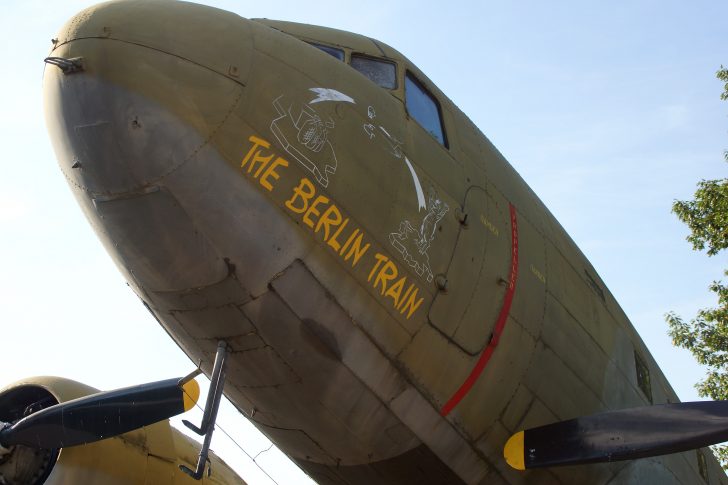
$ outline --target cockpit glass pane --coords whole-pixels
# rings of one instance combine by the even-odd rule
[[[394,63],[375,59],[368,57],[353,54],[351,60],[351,66],[376,84],[386,89],[396,89],[396,67]]]
[[[408,72],[405,81],[405,94],[407,111],[420,125],[439,141],[442,145],[447,146],[445,139],[440,116],[439,106],[433,96]]]
[[[311,45],[327,53],[341,61],[344,61],[344,54],[343,50],[323,45],[319,44],[311,43]]]

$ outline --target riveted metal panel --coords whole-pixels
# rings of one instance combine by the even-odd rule
[[[447,291],[437,294],[428,316],[432,324],[466,352],[472,355],[478,353],[485,345],[495,324],[505,294],[511,255],[510,226],[507,216],[508,208],[503,200],[497,202],[479,187],[473,187],[467,192],[463,213],[467,215],[466,223],[460,231],[452,260],[447,271]]]

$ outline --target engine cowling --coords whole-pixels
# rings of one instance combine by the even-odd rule
[[[185,465],[194,469],[200,444],[170,426],[167,420],[122,435],[85,445],[53,450],[37,449],[19,445],[5,449],[0,446],[0,483],[15,484],[50,484],[103,483],[104,485],[141,484],[149,483],[170,485],[190,483],[198,483],[180,470],[178,465]],[[72,380],[56,377],[36,377],[19,381],[0,390],[0,421],[11,423],[47,407],[98,392],[94,388]],[[220,459],[211,453],[211,474],[202,478],[202,483],[211,484],[245,483]]]

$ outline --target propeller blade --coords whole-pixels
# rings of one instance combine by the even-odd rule
[[[193,379],[180,386],[180,379],[169,379],[126,388],[98,393],[62,403],[43,409],[20,420],[12,425],[0,430],[0,445],[7,447],[19,444],[36,448],[53,449],[84,444],[115,436],[174,416],[192,408],[199,397],[199,384]]]
[[[667,454],[699,448],[728,440],[728,401],[702,401],[648,406],[602,413],[551,424],[518,432],[509,439],[504,448],[504,457],[510,466],[519,470],[534,468],[626,460]]]

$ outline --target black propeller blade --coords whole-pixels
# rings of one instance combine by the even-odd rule
[[[504,456],[509,465],[520,470],[543,467],[626,460],[667,454],[699,448],[728,440],[728,401],[703,401],[650,406],[607,412],[555,423],[518,432],[509,439],[504,448]]]
[[[199,387],[196,381],[192,379],[180,386],[180,379],[170,379],[121,389],[98,393],[49,407],[23,418],[13,425],[0,429],[0,445],[6,447],[20,444],[35,448],[52,449],[84,444],[115,436],[174,416],[192,408],[199,397]]]

